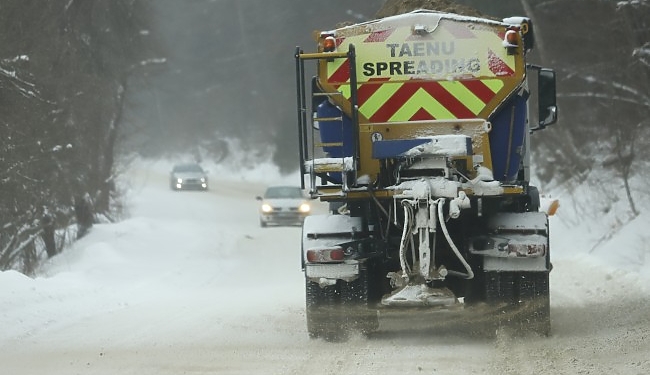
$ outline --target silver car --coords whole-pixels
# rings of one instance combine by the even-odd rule
[[[208,190],[208,181],[207,172],[199,165],[195,163],[188,163],[186,164],[178,164],[174,166],[170,174],[170,188],[173,190]]]
[[[259,219],[261,227],[265,227],[270,224],[279,225],[301,225],[305,218],[310,214],[311,206],[308,199],[304,194],[300,187],[290,186],[272,186],[267,188],[263,197],[258,196],[257,198],[261,203],[259,210]]]

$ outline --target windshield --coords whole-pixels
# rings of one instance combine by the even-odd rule
[[[271,187],[267,189],[265,194],[265,198],[303,198],[302,190],[298,187]]]

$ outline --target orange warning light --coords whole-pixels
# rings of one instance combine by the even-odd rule
[[[332,36],[327,36],[323,41],[323,51],[326,52],[331,52],[335,51],[336,47],[336,41],[334,37]]]
[[[514,47],[518,45],[519,39],[517,31],[511,29],[507,31],[505,35],[504,42],[507,43],[508,47]]]

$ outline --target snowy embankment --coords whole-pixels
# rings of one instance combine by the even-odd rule
[[[636,205],[639,215],[632,215],[629,203],[620,181],[599,179],[595,181],[586,181],[576,187],[571,188],[570,194],[560,188],[556,194],[561,203],[557,214],[551,218],[551,243],[552,259],[558,261],[566,259],[595,267],[608,280],[619,281],[634,285],[640,294],[650,292],[650,230],[650,204],[644,201],[642,195],[636,195]],[[632,186],[636,183],[643,187],[643,182],[641,177],[631,181]]]
[[[297,183],[297,177],[281,177],[272,166],[238,175],[219,166],[209,166],[211,187],[209,192],[171,192],[168,187],[169,163],[135,163],[125,176],[129,211],[121,223],[96,225],[88,236],[46,263],[33,279],[11,271],[0,273],[0,365],[6,374],[218,374],[323,374],[342,373],[462,374],[521,374],[529,370],[545,374],[606,373],[611,374],[650,374],[650,304],[647,214],[642,214],[614,233],[611,224],[619,206],[610,208],[604,216],[582,214],[578,208],[587,206],[560,196],[562,206],[551,222],[552,241],[551,306],[553,333],[549,338],[514,339],[504,336],[486,340],[433,331],[385,332],[371,338],[353,338],[349,343],[333,344],[307,338],[304,316],[304,280],[300,268],[300,228],[259,228],[256,198],[268,183]]]

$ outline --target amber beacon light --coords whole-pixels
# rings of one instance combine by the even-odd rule
[[[321,34],[323,52],[332,52],[336,50],[336,40],[332,34]]]

